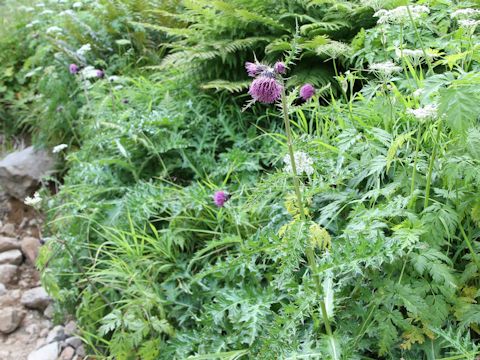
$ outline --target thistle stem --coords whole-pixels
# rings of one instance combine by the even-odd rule
[[[288,108],[284,85],[282,88],[282,109],[287,138],[287,142],[290,158],[293,175],[293,182],[299,210],[301,219],[304,223],[306,220],[306,216],[303,204],[302,195],[299,182],[296,165],[294,157],[294,152],[290,122],[288,115]],[[307,260],[312,272],[317,293],[322,297],[323,293],[321,285],[318,276],[318,270],[313,249],[310,244],[307,244],[306,253]],[[325,300],[324,302],[323,297],[320,301],[320,305],[322,316],[327,334],[332,337],[332,332],[326,309]]]
[[[431,184],[432,175],[434,163],[436,156],[441,133],[442,131],[442,121],[440,121],[438,125],[435,140],[433,151],[430,160],[428,169],[426,186],[425,190],[424,209],[428,207],[429,199]]]

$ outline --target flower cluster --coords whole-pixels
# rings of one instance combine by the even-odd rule
[[[421,49],[397,49],[396,48],[395,53],[399,58],[407,57],[411,58],[414,62],[417,62],[424,57],[432,58],[436,55],[431,50],[427,49],[426,48],[425,52]]]
[[[254,101],[259,101],[266,104],[273,103],[280,99],[283,89],[283,85],[278,81],[277,76],[286,72],[286,68],[284,64],[280,62],[276,63],[273,68],[267,66],[262,64],[247,62],[245,66],[247,73],[250,77],[255,77],[249,89],[249,93],[252,97]]]
[[[316,48],[316,53],[320,55],[324,54],[330,58],[332,59],[336,59],[341,56],[349,55],[352,51],[352,48],[348,45],[346,43],[332,40],[330,40],[327,44],[321,45]]]
[[[58,153],[67,148],[69,146],[66,144],[60,144],[56,146],[52,149],[52,153]]]
[[[422,108],[414,109],[409,109],[408,108],[407,113],[414,116],[417,120],[421,120],[422,121],[427,119],[434,118],[437,116],[437,105],[433,104],[429,104]]]
[[[400,6],[391,10],[382,9],[376,12],[374,16],[379,18],[377,22],[379,24],[402,24],[410,21],[410,15],[413,20],[420,19],[423,15],[431,13],[428,7],[423,5],[415,5],[413,6]]]
[[[402,69],[401,67],[396,65],[393,62],[389,61],[385,61],[387,62],[380,63],[376,63],[369,65],[369,70],[383,75],[390,75],[396,72],[400,72]]]
[[[37,192],[35,192],[33,196],[34,197],[27,197],[24,199],[24,203],[25,205],[34,207],[38,205],[42,200],[39,193]]]
[[[472,30],[477,27],[480,23],[480,21],[479,20],[465,19],[460,19],[462,20],[458,20],[458,24],[462,27],[466,29]]]
[[[451,18],[453,19],[460,18],[468,18],[475,17],[479,15],[480,15],[480,10],[476,9],[469,8],[465,8],[463,9],[459,9],[455,11],[451,14]]]
[[[306,173],[304,174],[308,175],[312,175],[314,171],[313,165],[313,161],[305,152],[297,151],[294,154],[294,159],[296,167],[297,173],[298,174]],[[292,169],[291,159],[289,153],[282,159],[285,164],[284,171],[289,173],[293,173],[293,167]]]
[[[229,198],[229,194],[226,192],[222,190],[218,191],[217,190],[214,194],[213,199],[214,202],[217,207],[223,207],[226,202],[227,202]]]

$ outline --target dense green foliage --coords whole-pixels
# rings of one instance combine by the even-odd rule
[[[457,15],[456,10],[479,5],[446,0],[425,2],[430,12],[416,20],[413,3],[401,18],[377,24],[383,8],[399,10],[400,1],[286,1],[121,0],[82,2],[62,1],[22,8],[6,2],[6,25],[0,34],[0,99],[5,130],[31,132],[38,146],[52,147],[62,142],[69,144],[56,185],[58,192],[43,204],[49,220],[45,231],[50,236],[39,260],[44,284],[57,302],[58,315],[65,311],[75,314],[90,352],[104,359],[475,359],[480,352],[478,341],[480,333],[480,251],[480,64],[477,23],[480,11]],[[287,149],[280,111],[273,105],[256,104],[241,112],[249,99],[240,92],[250,83],[242,66],[255,58],[268,63],[288,57],[288,106],[295,149],[312,159],[312,174],[300,174],[305,220],[295,199],[291,174],[282,168]],[[69,63],[105,70],[105,78],[69,73]],[[298,100],[298,86],[307,80],[317,86],[317,94],[308,102]],[[216,190],[227,190],[231,197],[224,207],[216,207],[211,198]],[[316,269],[312,269],[306,249],[313,249]],[[88,43],[90,50],[78,51]]]

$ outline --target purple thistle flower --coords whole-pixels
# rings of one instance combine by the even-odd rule
[[[96,72],[96,77],[100,79],[104,77],[105,75],[104,71],[97,69]]]
[[[315,89],[312,84],[306,83],[308,84],[304,84],[300,89],[300,97],[304,100],[306,101],[310,99],[315,93]]]
[[[77,74],[79,71],[79,66],[73,63],[69,65],[69,70],[71,74]]]
[[[282,62],[276,62],[274,66],[274,69],[276,73],[281,74],[285,74],[286,70],[286,67],[284,63]]]
[[[249,93],[255,101],[259,101],[266,104],[273,103],[279,99],[283,90],[283,86],[273,77],[262,75],[255,79],[250,86]]]
[[[218,191],[216,191],[213,197],[214,202],[217,207],[223,207],[226,201],[227,202],[229,198],[229,197],[228,193],[222,190]]]
[[[260,73],[261,69],[254,63],[250,62],[246,62],[245,64],[245,68],[247,72],[248,76],[253,77],[257,76]]]

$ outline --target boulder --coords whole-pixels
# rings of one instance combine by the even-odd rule
[[[58,355],[60,347],[58,342],[54,342],[41,347],[33,352],[29,354],[27,360],[57,360]]]
[[[31,146],[22,150],[13,152],[7,155],[4,159],[0,161],[0,184],[5,192],[14,197],[22,201],[34,191],[42,178],[50,174],[54,167],[55,161],[48,151],[40,150],[36,150]]]
[[[14,238],[2,236],[0,236],[0,253],[6,251],[10,250],[19,249],[20,247],[20,243]]]
[[[75,322],[71,320],[65,326],[65,334],[68,336],[72,336],[77,333],[77,329],[76,324]]]
[[[39,239],[32,237],[24,237],[21,241],[21,249],[24,255],[28,260],[31,264],[35,264],[36,258],[38,257],[39,251],[41,244]]]
[[[11,284],[15,283],[18,279],[18,267],[14,265],[10,264],[4,264],[0,265],[0,283],[7,284]]]
[[[50,299],[47,293],[43,287],[36,287],[25,291],[20,300],[23,305],[28,308],[33,309],[41,310],[42,311],[49,305]]]
[[[7,307],[0,310],[0,333],[8,334],[16,330],[23,318],[24,314],[16,309],[12,307]]]
[[[5,285],[2,283],[0,283],[0,296],[1,296],[5,295],[7,291]]]
[[[12,250],[10,250],[3,252],[0,253],[0,264],[6,264],[19,265],[21,264],[23,260],[23,256],[21,251],[16,249]]]
[[[1,229],[0,228],[0,233],[4,234],[11,237],[11,236],[15,236],[15,225],[11,223],[6,223],[8,224],[3,225]]]

